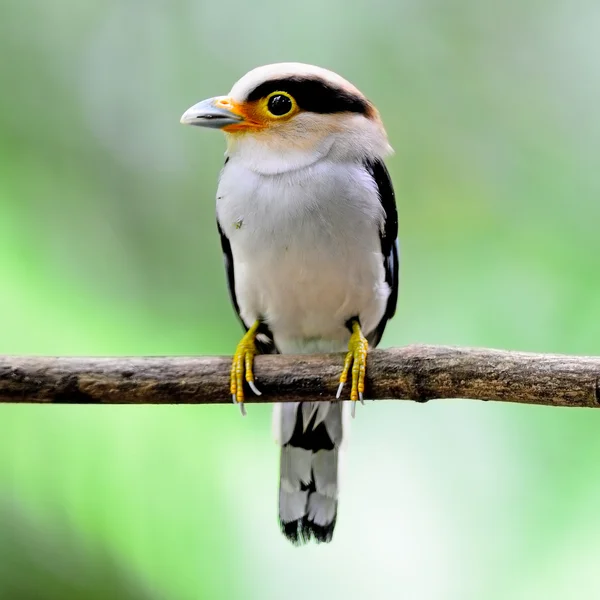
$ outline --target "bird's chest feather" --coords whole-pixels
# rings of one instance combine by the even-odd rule
[[[260,176],[230,163],[223,171],[217,195],[217,217],[232,247],[236,293],[242,317],[248,323],[259,317],[265,318],[275,333],[287,331],[291,336],[318,337],[343,327],[345,320],[360,313],[375,325],[389,292],[385,283],[379,235],[383,214],[374,184],[360,165],[317,165],[304,170],[275,176]]]

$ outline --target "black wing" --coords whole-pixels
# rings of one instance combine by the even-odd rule
[[[384,315],[378,325],[367,337],[370,345],[375,347],[380,341],[388,321],[395,315],[398,293],[398,221],[394,190],[387,168],[381,160],[373,160],[364,162],[365,167],[376,183],[380,199],[385,212],[385,220],[383,229],[380,236],[381,248],[384,259],[385,277],[391,291]]]
[[[224,263],[226,271],[228,287],[231,301],[238,317],[246,332],[251,324],[246,324],[241,316],[235,288],[234,263],[230,242],[217,219],[217,226],[220,237],[223,254]],[[272,333],[265,323],[261,323],[258,332],[260,336],[256,341],[258,351],[262,354],[277,353],[274,343]]]
[[[234,263],[230,243],[217,218],[217,226],[220,237],[221,245],[223,253],[223,259],[227,277],[227,281],[230,298],[237,315],[245,330],[248,330],[249,326],[245,323],[241,317],[235,289]]]

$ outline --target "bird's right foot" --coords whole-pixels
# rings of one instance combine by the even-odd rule
[[[366,361],[367,362],[368,341],[363,334],[358,320],[353,320],[351,325],[352,331],[348,346],[348,351],[346,355],[343,370],[341,376],[336,398],[339,399],[350,372],[352,377],[350,400],[352,401],[352,417],[355,417],[356,401],[363,403],[363,395],[365,387]]]
[[[243,386],[244,378],[252,391],[257,395],[261,395],[261,393],[255,385],[253,369],[254,358],[257,353],[256,342],[256,337],[260,322],[257,320],[248,330],[239,343],[233,357],[230,378],[230,390],[233,402],[239,404],[242,415],[246,414],[244,403],[244,391]]]

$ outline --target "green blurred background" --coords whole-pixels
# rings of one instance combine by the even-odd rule
[[[382,346],[422,342],[487,346],[545,352],[600,354],[600,119],[600,6],[596,0],[493,1],[461,0],[309,0],[296,6],[265,0],[250,3],[130,1],[3,0],[0,19],[0,353],[65,355],[230,354],[242,333],[228,300],[214,215],[214,196],[225,145],[220,134],[181,127],[179,115],[199,99],[228,92],[234,81],[256,65],[285,60],[310,62],[333,69],[357,84],[379,107],[397,154],[387,162],[397,189],[402,249],[401,291],[397,316],[388,327]],[[574,599],[600,597],[600,474],[600,412],[458,401],[416,403],[392,402],[362,407],[353,426],[343,477],[338,526],[332,545],[294,549],[280,535],[276,520],[278,453],[270,435],[270,406],[251,406],[245,420],[230,406],[95,407],[91,406],[0,406],[0,599],[130,598],[187,600],[202,599],[404,598],[410,600]]]

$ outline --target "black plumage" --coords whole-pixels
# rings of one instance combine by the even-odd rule
[[[385,220],[380,235],[381,247],[384,263],[386,281],[390,287],[391,292],[387,302],[385,313],[376,328],[366,336],[371,346],[376,347],[380,341],[388,321],[395,315],[398,295],[399,281],[398,218],[394,191],[389,173],[383,161],[376,159],[364,161],[365,167],[373,178],[377,186],[379,197],[385,212]]]
[[[362,114],[368,114],[371,110],[371,105],[363,96],[356,94],[349,90],[343,89],[317,77],[291,76],[279,79],[272,79],[260,84],[248,94],[246,101],[250,102],[259,100],[274,92],[285,92],[292,96],[301,109],[311,112],[323,114],[329,114],[343,112],[352,112]]]

